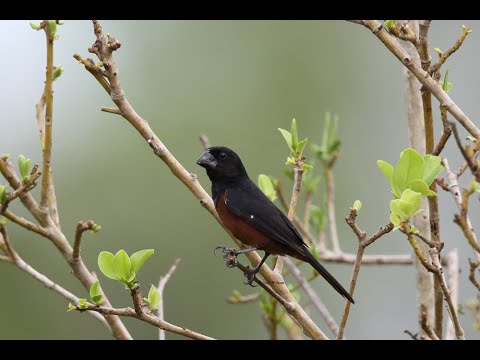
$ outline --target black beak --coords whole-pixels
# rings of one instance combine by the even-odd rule
[[[197,164],[207,169],[213,169],[217,166],[217,162],[213,155],[207,150],[206,151],[205,150],[197,161]]]

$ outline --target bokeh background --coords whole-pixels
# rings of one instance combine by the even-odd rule
[[[404,100],[403,67],[367,29],[342,21],[102,21],[103,28],[121,40],[123,46],[115,55],[123,88],[132,104],[187,169],[198,174],[201,183],[209,189],[209,180],[195,162],[202,150],[197,135],[206,132],[213,144],[230,146],[241,155],[252,178],[263,172],[282,179],[287,189],[291,188],[282,170],[288,151],[276,127],[288,128],[292,117],[297,119],[300,135],[309,137],[309,142],[320,142],[323,113],[330,110],[339,114],[342,153],[335,170],[337,193],[337,218],[342,248],[353,253],[357,242],[343,220],[355,198],[364,202],[358,223],[370,233],[388,221],[390,188],[375,163],[380,158],[395,164],[401,150],[408,146]],[[235,288],[246,294],[256,290],[242,286],[243,276],[239,271],[225,268],[221,256],[214,257],[212,250],[218,244],[232,245],[231,241],[198,202],[153,154],[128,123],[117,116],[100,112],[100,107],[112,105],[110,99],[88,72],[71,57],[75,53],[90,56],[87,50],[94,40],[90,21],[67,21],[59,28],[60,38],[55,44],[55,62],[66,69],[55,85],[53,166],[62,228],[71,241],[77,221],[91,219],[103,226],[101,233],[84,235],[82,256],[92,270],[98,270],[96,261],[99,251],[125,249],[128,253],[151,247],[157,251],[138,276],[145,290],[158,279],[178,256],[184,260],[165,292],[166,320],[223,339],[267,339],[258,304],[228,305],[225,300]],[[22,153],[37,162],[41,160],[34,106],[42,93],[46,61],[44,33],[32,31],[27,21],[1,21],[0,49],[0,153],[10,153],[14,160]],[[2,286],[0,301],[0,339],[60,339],[111,338],[102,325],[85,314],[67,312],[68,302],[7,263],[0,263]],[[346,334],[351,339],[406,339],[404,329],[417,330],[414,271],[412,266],[363,266]],[[480,44],[480,22],[471,20],[464,23],[474,30],[459,52],[446,63],[453,86],[450,94],[477,125],[480,112],[478,97]],[[81,297],[89,296],[70,273],[65,262],[49,242],[12,224],[9,228],[14,247],[29,263]],[[474,288],[468,281],[468,258],[472,253],[452,219],[455,208],[450,195],[440,193],[442,235],[447,251],[457,246],[461,261],[460,298],[462,302],[475,296]],[[463,21],[434,21],[431,27],[431,46],[446,50],[460,34]],[[379,240],[366,253],[408,253],[411,248],[402,235],[395,233]],[[319,278],[312,283],[335,317],[339,321],[345,302]],[[121,285],[100,275],[101,284],[117,307],[130,305],[129,294]],[[124,319],[135,339],[156,339],[157,329],[134,320]],[[349,284],[352,266],[328,264],[329,268],[345,286]],[[480,338],[468,313],[460,317],[468,338]],[[460,162],[452,143],[446,149],[454,166]],[[325,330],[326,326],[313,309],[312,315]],[[27,215],[17,203],[11,209]],[[479,216],[478,207],[471,215],[474,222]],[[323,202],[322,194],[316,194],[316,204]],[[167,332],[168,339],[180,338]]]

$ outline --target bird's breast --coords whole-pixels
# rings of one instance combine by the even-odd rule
[[[271,254],[280,255],[286,255],[283,247],[278,244],[263,233],[255,228],[254,226],[233,213],[228,209],[226,201],[227,199],[227,190],[218,196],[215,205],[218,214],[225,227],[229,229],[238,240],[247,245],[267,252]]]

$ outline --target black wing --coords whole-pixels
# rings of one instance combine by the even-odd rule
[[[308,251],[307,246],[299,233],[292,223],[281,210],[276,207],[256,185],[250,179],[246,179],[237,186],[229,188],[226,195],[226,204],[228,209],[234,214],[238,216],[248,223],[274,240],[280,243],[288,246],[303,254]]]

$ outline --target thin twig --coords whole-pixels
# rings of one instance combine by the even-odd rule
[[[333,174],[333,166],[336,158],[335,158],[327,164],[325,168],[325,176],[327,187],[327,209],[328,221],[329,235],[332,246],[333,253],[340,253],[341,251],[338,236],[336,219],[335,208],[335,186]]]
[[[420,325],[422,329],[429,338],[429,339],[434,340],[440,340],[439,338],[433,330],[428,323],[427,313],[424,305],[421,305],[420,320]]]
[[[446,263],[448,275],[448,287],[451,292],[451,297],[453,304],[458,304],[459,284],[459,263],[458,252],[457,248],[453,248],[443,259]],[[445,338],[447,340],[451,340],[455,339],[455,327],[451,319],[448,319]]]
[[[207,336],[191,330],[184,327],[179,327],[148,313],[144,312],[137,314],[135,310],[129,307],[127,308],[114,308],[102,306],[88,305],[86,309],[81,309],[77,307],[76,310],[81,312],[86,310],[97,312],[106,315],[116,315],[118,316],[135,318],[142,321],[146,322],[152,325],[170,332],[187,337],[192,339],[201,340],[215,340],[214,338]]]
[[[35,172],[34,174],[29,177],[27,181],[22,182],[22,184],[14,191],[10,193],[8,193],[4,202],[3,205],[0,205],[0,215],[4,213],[7,209],[10,202],[14,200],[21,195],[33,189],[36,185],[36,180],[40,177],[41,173],[39,172]]]
[[[480,246],[477,239],[469,218],[467,211],[468,204],[463,204],[463,200],[460,191],[458,183],[458,178],[456,174],[452,172],[449,166],[448,160],[444,157],[443,162],[448,180],[448,187],[450,191],[453,195],[459,214],[455,214],[454,221],[459,225],[468,241],[472,247],[476,252],[477,260],[480,260]]]
[[[9,248],[12,253],[7,257],[0,257],[0,261],[8,262],[12,264],[35,279],[37,281],[42,284],[47,288],[53,291],[62,296],[74,304],[78,304],[79,298],[72,293],[67,290],[51,280],[46,276],[35,269],[27,263],[12,249],[10,244]],[[88,311],[87,313],[92,316],[100,322],[110,330],[110,326],[106,321],[104,317],[94,312]],[[7,245],[9,242],[7,236],[3,237],[5,233],[0,233],[0,240],[3,240]]]
[[[163,320],[164,318],[164,294],[163,296],[165,286],[170,279],[173,274],[176,270],[182,259],[178,258],[177,258],[172,265],[168,271],[164,276],[161,276],[158,285],[157,289],[160,294],[161,298],[161,301],[157,311],[157,315],[159,319]],[[159,340],[165,340],[165,332],[162,328],[159,331]]]
[[[441,265],[439,253],[441,251],[436,247],[432,249],[431,248],[430,253],[432,260],[433,265],[438,269],[437,276],[439,282],[444,296],[448,306],[448,312],[454,326],[456,336],[458,340],[465,340],[464,333],[458,318],[457,310],[457,306],[454,302],[444,276],[443,269]]]
[[[77,225],[75,235],[75,239],[72,256],[73,261],[79,261],[81,248],[81,242],[83,233],[88,230],[91,230],[95,224],[93,220],[88,220],[85,224],[83,221],[79,221]]]
[[[473,151],[468,147],[464,148],[457,128],[455,123],[449,123],[453,131],[454,137],[461,153],[465,160],[472,173],[476,177],[476,181],[480,181],[480,167],[476,158],[476,154],[477,150],[474,149]]]
[[[211,145],[208,138],[206,134],[203,134],[199,136],[199,139],[201,143],[203,148],[206,149],[210,147],[211,147]]]
[[[232,295],[227,298],[227,302],[230,304],[246,304],[254,302],[259,300],[261,295],[260,293],[252,293],[252,294],[240,296],[236,296]]]
[[[285,258],[285,264],[293,276],[298,282],[314,306],[318,311],[331,331],[335,336],[338,332],[339,328],[337,323],[333,317],[328,310],[328,309],[318,295],[298,268],[293,262],[290,258]]]
[[[470,267],[469,274],[469,279],[474,286],[480,291],[480,283],[476,278],[475,273],[476,269],[480,266],[480,263],[472,261],[469,257],[469,263]]]
[[[117,108],[103,107],[102,106],[101,111],[108,113],[110,113],[118,115],[120,115],[121,117],[122,113]]]
[[[469,33],[471,33],[471,30],[464,26],[462,26],[462,32],[459,38],[452,47],[448,49],[448,50],[441,54],[437,63],[431,66],[429,70],[429,74],[431,75],[435,75],[440,69],[440,68],[452,54],[458,50],[461,46]]]
[[[48,230],[47,230],[41,226],[29,221],[26,219],[11,212],[11,211],[7,210],[3,215],[4,216],[9,220],[24,228],[28,230],[36,233],[45,237],[49,236]]]
[[[480,130],[463,112],[457,105],[441,87],[438,82],[430,77],[427,71],[416,65],[394,37],[390,35],[379,21],[375,20],[358,20],[361,24],[371,30],[374,35],[386,46],[388,50],[398,58],[400,62],[410,70],[425,88],[429,90],[437,99],[440,103],[444,105],[448,112],[450,112],[454,118],[458,120],[467,131],[477,139],[480,139]]]
[[[368,238],[366,232],[359,228],[357,224],[356,225],[357,210],[352,208],[349,215],[345,220],[357,237],[358,243],[357,252],[350,286],[349,290],[349,294],[353,297],[361,265],[364,252],[367,246],[371,245],[375,241],[384,235],[392,231],[394,227],[392,223],[387,224],[385,227],[381,228],[371,236]],[[339,330],[336,339],[341,340],[343,339],[344,333],[349,315],[351,305],[350,301],[346,300],[344,310],[341,321]]]
[[[50,179],[51,171],[50,173],[52,146],[52,132],[53,110],[53,65],[54,55],[53,46],[54,40],[50,33],[50,26],[44,26],[45,36],[46,34],[47,59],[45,89],[45,127],[43,153],[43,167],[42,174],[43,172],[41,191],[40,207],[45,211],[47,210],[48,204],[50,185]]]

